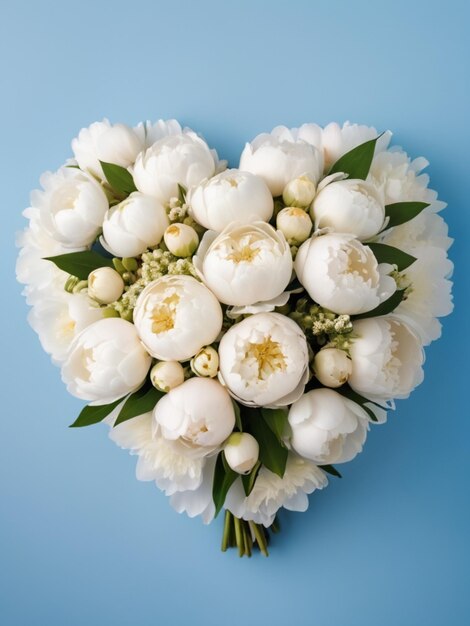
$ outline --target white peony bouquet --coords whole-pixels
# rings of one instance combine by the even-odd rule
[[[423,348],[441,335],[440,317],[452,312],[448,228],[439,213],[445,205],[428,186],[424,158],[411,160],[401,148],[389,147],[391,133],[355,124],[304,125],[297,129],[278,127],[246,144],[238,168],[229,169],[199,135],[174,120],[143,123],[134,128],[104,120],[80,131],[72,143],[73,157],[55,172],[44,174],[25,214],[30,223],[19,239],[18,280],[24,284],[30,323],[61,372],[70,393],[88,403],[71,426],[80,427],[104,421],[110,426],[110,439],[137,456],[137,479],[152,481],[169,496],[173,508],[209,522],[225,509],[222,549],[237,546],[240,555],[250,555],[256,546],[266,555],[270,531],[278,531],[277,510],[306,511],[309,493],[327,486],[327,475],[340,476],[336,465],[352,460],[362,449],[371,424],[383,423],[396,398],[406,398],[423,379]]]

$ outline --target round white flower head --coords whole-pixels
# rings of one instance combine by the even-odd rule
[[[77,137],[72,142],[72,149],[80,169],[86,170],[101,179],[105,179],[100,161],[115,164],[125,168],[133,164],[137,156],[144,147],[144,141],[140,133],[126,125],[118,123],[113,125],[105,118],[102,122],[96,122],[87,128],[83,128]]]
[[[346,122],[341,128],[337,123],[330,123],[323,129],[321,141],[323,148],[325,163],[325,169],[329,169],[339,158],[354,148],[377,137],[378,133],[375,128]],[[387,148],[391,136],[391,132],[385,132],[378,140],[376,144],[376,153],[379,153]]]
[[[101,304],[108,304],[119,299],[124,290],[124,282],[121,276],[117,271],[110,267],[101,267],[92,271],[88,276],[88,295]]]
[[[161,391],[166,392],[184,382],[184,369],[178,361],[160,361],[153,366],[150,372],[150,378],[154,387]]]
[[[283,191],[283,200],[288,207],[296,207],[306,209],[310,206],[315,196],[316,190],[316,186],[309,176],[304,175],[304,176],[299,177],[292,180],[286,185]]]
[[[353,234],[362,240],[366,240],[377,234],[384,225],[385,215],[385,209],[379,194],[372,185],[362,180],[349,179],[333,182],[325,186],[317,195],[313,202],[311,209],[311,215],[314,220],[316,229],[328,227],[337,232]]]
[[[312,221],[307,213],[303,209],[295,207],[286,207],[277,214],[276,221],[276,226],[284,235],[289,243],[298,245],[304,242],[310,235],[312,228]]]
[[[144,381],[152,361],[140,342],[134,325],[120,318],[108,318],[97,321],[86,328],[73,341],[67,359],[62,368],[62,377],[70,394],[98,405],[110,403],[136,390]]]
[[[63,167],[54,173],[47,172],[41,176],[41,181],[44,191],[36,190],[32,195],[33,204],[40,209],[42,223],[51,236],[67,247],[84,247],[92,243],[100,232],[105,214],[108,208],[108,201],[103,190],[97,181],[90,175],[75,168]]]
[[[232,326],[224,335],[219,345],[220,370],[219,377],[222,383],[226,385],[232,395],[243,404],[250,406],[287,406],[302,394],[308,378],[308,350],[305,336],[299,326],[292,319],[277,313],[257,313]]]
[[[361,451],[366,438],[368,427],[368,415],[360,406],[331,389],[323,388],[309,391],[293,404],[289,412],[288,420],[292,430],[291,444],[295,451],[302,456],[319,464],[341,463],[350,461]]]
[[[338,314],[357,314],[373,310],[382,302],[389,298],[396,290],[396,282],[388,274],[393,269],[391,265],[378,263],[370,248],[360,243],[352,234],[327,234],[312,237],[303,243],[297,254],[294,266],[298,278],[313,300],[322,306]]]
[[[209,289],[192,277],[184,275],[166,275],[150,283],[139,296],[134,311],[134,323],[141,340],[150,354],[159,360],[182,361],[192,358],[203,346],[214,342],[222,329],[222,312],[219,302]]]
[[[260,470],[253,489],[248,497],[246,497],[240,480],[235,481],[228,493],[225,503],[225,508],[231,511],[235,516],[246,520],[250,520],[268,527],[273,523],[277,511],[282,507],[288,510],[302,512],[307,510],[309,502],[307,495],[318,489],[326,487],[328,483],[327,477],[323,471],[310,461],[299,457],[293,453],[289,453],[284,476],[281,478],[263,466]]]
[[[195,355],[191,361],[190,365],[192,370],[197,376],[214,378],[213,377],[217,376],[219,365],[219,359],[217,351],[211,346],[206,346]]]
[[[247,225],[232,223],[218,235],[211,230],[205,233],[193,262],[205,282],[222,303],[239,306],[273,299],[282,293],[291,279],[293,263],[289,247],[283,234],[264,222],[255,222]]]
[[[224,447],[224,453],[227,463],[231,469],[240,474],[248,474],[253,468],[258,461],[259,453],[259,445],[257,441],[251,434],[243,432],[234,432],[228,439]]]
[[[212,177],[216,169],[216,159],[204,140],[191,131],[186,133],[162,138],[137,157],[133,171],[134,181],[138,190],[154,197],[164,204],[168,202],[179,194],[178,183],[186,189],[200,183],[203,179]]]
[[[198,246],[199,240],[198,234],[192,226],[182,223],[176,223],[169,225],[164,234],[164,242],[170,252],[176,256],[181,257],[187,257],[192,255]]]
[[[247,143],[240,158],[240,169],[251,172],[263,178],[268,186],[273,196],[281,196],[287,184],[292,180],[300,176],[308,175],[315,184],[319,181],[323,170],[323,159],[319,150],[313,145],[300,138],[295,129],[290,130],[284,127],[276,127],[271,134],[265,133],[258,135],[251,143]]]
[[[353,331],[356,336],[352,343],[350,351],[352,362],[352,371],[349,381],[350,386],[356,391],[369,399],[377,401],[406,398],[416,386],[422,382],[423,378],[422,366],[424,359],[423,349],[419,341],[412,331],[404,324],[394,319],[387,317],[361,319],[353,323]]]
[[[333,388],[339,387],[346,383],[352,371],[352,362],[344,350],[328,347],[323,348],[315,355],[313,367],[316,378],[325,386]]]
[[[161,203],[153,197],[134,191],[127,199],[109,209],[104,217],[102,245],[117,257],[131,257],[140,255],[149,247],[158,245],[162,239],[165,230],[170,223],[167,214]]]
[[[175,442],[181,452],[195,457],[206,456],[213,453],[230,435],[235,425],[235,413],[232,401],[226,389],[217,381],[212,379],[195,377],[187,380],[182,384],[171,390],[162,398],[158,402],[154,410],[154,418],[160,429],[163,437],[169,441]]]
[[[246,224],[257,220],[269,221],[273,213],[273,199],[269,190],[263,179],[249,172],[245,172],[235,169],[228,169],[210,179],[202,181],[199,185],[191,189],[186,200],[190,207],[190,213],[195,220],[206,228],[220,233],[232,222],[236,221]]]

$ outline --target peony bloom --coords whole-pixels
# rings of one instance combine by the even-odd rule
[[[150,372],[150,379],[154,387],[161,391],[166,393],[171,389],[183,383],[185,378],[183,366],[177,361],[160,361],[153,366]]]
[[[226,389],[216,380],[196,377],[187,380],[182,384],[172,389],[159,400],[154,410],[154,418],[163,437],[174,444],[181,453],[189,456],[204,457],[214,453],[229,436],[235,425],[235,413],[233,403]]]
[[[218,235],[212,231],[208,231],[203,238],[193,262],[206,284],[222,303],[239,306],[273,299],[280,295],[291,280],[292,272],[292,259],[289,247],[283,234],[264,222],[255,222],[248,225],[233,223]]]
[[[206,346],[195,355],[191,361],[190,365],[192,370],[197,376],[213,378],[217,376],[219,365],[219,359],[217,351],[211,346]]]
[[[302,456],[319,464],[341,463],[350,461],[361,451],[366,438],[368,427],[368,415],[359,405],[336,392],[331,389],[322,388],[309,391],[293,404],[289,412],[288,420],[292,430],[291,444],[295,451]]]
[[[151,363],[151,359],[140,342],[135,327],[131,323],[119,318],[108,318],[97,321],[86,328],[74,339],[62,369],[62,377],[70,394],[98,405],[110,403],[136,390],[144,381]]]
[[[423,347],[412,331],[404,324],[390,317],[367,318],[353,323],[354,338],[350,350],[352,362],[352,372],[349,378],[349,384],[356,391],[371,400],[384,401],[396,398],[400,399],[408,397],[412,390],[422,382],[423,378],[422,366],[424,359]]]
[[[270,133],[264,133],[257,136],[251,143],[247,143],[240,158],[240,169],[257,175],[264,179],[273,196],[281,196],[287,184],[296,178],[307,174],[316,185],[323,171],[323,160],[320,150],[300,137],[298,128],[290,130],[284,127],[277,127]]]
[[[375,128],[347,122],[341,127],[336,123],[330,123],[323,129],[321,142],[322,144],[325,163],[325,169],[329,169],[339,158],[356,147],[368,141],[376,138],[378,134]],[[386,150],[392,135],[388,130],[383,136],[379,138],[376,144],[376,154]]]
[[[353,234],[361,240],[369,239],[378,233],[383,228],[385,217],[385,210],[380,196],[373,186],[362,180],[348,179],[333,182],[323,188],[317,195],[313,202],[311,209],[311,215],[317,229],[329,227],[336,232]]]
[[[287,406],[302,394],[308,378],[308,352],[306,339],[300,327],[289,318],[277,313],[257,313],[232,326],[221,339],[219,346],[220,371],[219,376],[221,381],[229,390],[231,394],[243,404],[250,406]]]
[[[181,490],[173,494],[170,499],[171,506],[179,513],[185,513],[191,518],[201,515],[203,523],[208,524],[213,520],[215,513],[215,508],[212,495],[213,479],[216,461],[217,458],[216,455],[203,459],[204,463],[203,467],[202,480],[198,488],[184,491]]]
[[[203,347],[215,341],[222,328],[222,311],[219,303],[209,289],[192,277],[184,275],[166,275],[150,283],[139,296],[134,311],[134,324],[142,342],[150,354],[159,360],[180,361],[188,360]]]
[[[312,237],[303,243],[298,252],[294,266],[298,278],[313,300],[323,307],[339,314],[357,314],[373,310],[382,302],[389,298],[396,290],[396,282],[387,274],[394,268],[387,264],[378,264],[370,248],[360,243],[353,235],[343,234],[328,234]]]
[[[148,248],[158,245],[163,238],[163,234],[170,222],[163,206],[154,198],[138,192],[133,192],[127,199],[109,209],[104,217],[102,243],[105,248],[117,257],[131,257],[140,255]]]
[[[192,255],[198,247],[199,239],[197,232],[192,226],[182,223],[176,223],[169,225],[164,234],[164,242],[170,252],[174,255],[180,257],[187,257]]]
[[[316,378],[326,387],[336,388],[341,386],[346,383],[352,371],[352,361],[344,350],[331,347],[324,347],[315,355],[313,367]]]
[[[87,128],[83,128],[77,137],[72,142],[72,149],[79,167],[84,170],[101,179],[105,179],[100,161],[114,164],[127,168],[134,163],[135,159],[144,147],[144,143],[141,133],[123,124],[112,124],[105,118],[102,122],[96,122]]]
[[[207,180],[202,181],[199,185],[190,190],[187,199],[192,217],[200,224],[206,228],[218,232],[223,231],[230,223],[235,221],[245,224],[260,220],[268,222],[273,214],[273,199],[269,190],[263,179],[249,172],[245,172],[235,169],[229,169]]]
[[[308,209],[314,198],[316,193],[316,186],[309,176],[305,175],[294,179],[289,182],[284,189],[282,194],[283,200],[287,207],[296,207],[306,209]]]
[[[119,299],[124,291],[124,282],[121,276],[117,271],[110,267],[101,267],[92,271],[88,276],[88,295],[101,304],[109,304]]]
[[[307,213],[300,208],[294,207],[286,207],[277,214],[276,223],[277,228],[283,233],[287,241],[295,245],[298,245],[304,242],[310,235],[312,228],[312,221]]]
[[[95,240],[101,229],[104,217],[108,207],[108,200],[102,188],[91,175],[74,168],[63,166],[56,173],[47,172],[41,176],[41,181],[44,191],[36,190],[32,195],[32,204],[40,209],[41,219],[43,225],[52,238],[60,242],[66,247],[77,248],[88,246]]]
[[[249,474],[258,461],[259,453],[259,445],[257,441],[251,434],[243,432],[235,432],[228,439],[224,447],[224,451],[225,459],[230,468],[236,472],[242,474]]]
[[[263,466],[260,470],[253,489],[248,497],[246,497],[240,480],[236,481],[229,490],[225,503],[225,507],[238,517],[269,527],[273,522],[277,512],[282,507],[288,510],[302,512],[307,510],[309,502],[307,495],[318,489],[322,489],[327,486],[328,481],[324,472],[310,461],[299,457],[295,454],[289,453],[285,473],[282,479]]]
[[[166,120],[160,119],[156,122],[147,121],[145,122],[140,122],[134,129],[135,131],[145,144],[143,149],[148,148],[158,141],[171,135],[179,135],[185,132],[192,132],[190,128],[183,129],[176,119],[172,119]]]
[[[170,135],[159,140],[137,157],[133,170],[134,181],[138,190],[154,197],[163,204],[168,203],[172,197],[178,197],[178,183],[186,189],[200,183],[203,179],[211,177],[215,174],[217,162],[216,155],[210,150],[205,141],[193,132],[187,132],[179,135]]]

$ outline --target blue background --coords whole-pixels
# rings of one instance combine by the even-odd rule
[[[1,140],[1,364],[0,479],[0,623],[4,626],[95,626],[212,624],[360,626],[456,626],[470,623],[469,564],[469,519],[468,311],[469,163],[469,11],[463,1],[290,2],[90,2],[23,2],[1,2],[0,37],[2,96],[0,100]],[[350,120],[395,130],[394,142],[404,145],[412,156],[426,155],[433,185],[450,205],[444,214],[457,241],[450,254],[456,263],[456,312],[444,322],[444,337],[427,351],[426,380],[408,402],[400,404],[385,426],[372,429],[364,454],[343,468],[344,478],[313,497],[309,513],[282,515],[283,531],[273,544],[271,558],[238,559],[235,553],[219,553],[221,519],[209,527],[175,513],[155,486],[134,480],[135,460],[111,443],[103,426],[75,431],[67,428],[82,404],[69,396],[26,321],[26,307],[14,278],[14,232],[23,227],[21,212],[42,171],[58,167],[70,153],[69,144],[80,128],[104,117],[133,124],[142,119],[174,117],[202,132],[219,153],[235,163],[245,140],[276,125]]]

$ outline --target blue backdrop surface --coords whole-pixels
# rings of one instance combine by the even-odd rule
[[[0,100],[2,239],[1,373],[2,399],[0,426],[0,623],[4,626],[240,625],[245,624],[347,626],[458,626],[470,623],[469,570],[469,493],[468,330],[469,144],[469,11],[464,1],[248,2],[157,2],[138,0],[131,2],[23,2],[0,3],[0,58],[3,93]],[[271,557],[239,560],[234,553],[219,553],[221,519],[209,526],[176,514],[154,486],[134,480],[135,460],[109,441],[103,426],[76,431],[67,428],[82,404],[69,396],[26,321],[26,307],[14,278],[14,233],[25,225],[20,213],[43,170],[57,168],[70,153],[70,141],[81,127],[103,117],[132,124],[140,120],[174,117],[200,131],[234,165],[245,141],[274,125],[351,120],[394,130],[394,140],[414,156],[426,155],[433,186],[450,205],[444,214],[457,241],[450,254],[456,263],[456,312],[445,321],[443,339],[427,350],[426,379],[409,401],[400,403],[386,425],[372,430],[365,451],[343,470],[344,478],[313,497],[308,513],[282,515],[283,533],[275,539]]]

